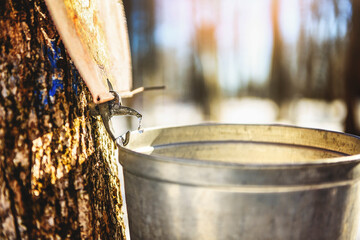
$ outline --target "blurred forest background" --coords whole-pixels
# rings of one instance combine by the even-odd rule
[[[360,100],[360,0],[257,0],[251,1],[227,0],[124,0],[129,31],[133,65],[134,87],[166,85],[166,90],[144,92],[125,102],[143,113],[145,127],[165,125],[193,124],[208,121],[240,123],[282,123],[344,131],[360,135],[359,124]]]

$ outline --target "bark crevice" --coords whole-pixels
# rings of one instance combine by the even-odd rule
[[[2,165],[1,164],[1,169],[3,173],[3,177],[5,184],[6,187],[9,193],[10,208],[12,213],[16,235],[16,239],[21,239],[17,217],[18,215],[15,206],[15,201],[14,199],[15,195],[13,191],[10,186],[8,179],[7,179],[5,167]]]

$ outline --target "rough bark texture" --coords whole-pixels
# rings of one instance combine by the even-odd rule
[[[124,228],[122,222],[120,186],[118,178],[118,166],[114,157],[115,146],[108,137],[100,120],[89,116],[88,103],[92,101],[87,89],[67,54],[48,13],[44,2],[39,0],[0,0],[0,239],[123,239]]]

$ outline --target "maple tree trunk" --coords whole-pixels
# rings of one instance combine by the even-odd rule
[[[273,30],[273,45],[271,66],[269,83],[270,97],[280,106],[288,99],[290,98],[291,94],[290,95],[291,90],[289,82],[289,77],[287,69],[283,55],[284,45],[280,29],[280,12],[281,0],[272,0],[271,5],[272,22]]]
[[[356,0],[352,0],[352,16],[349,35],[349,40],[347,52],[347,56],[345,68],[345,74],[346,94],[345,98],[347,107],[347,116],[345,122],[345,126],[346,132],[358,135],[360,135],[360,130],[358,122],[358,118],[356,110],[356,104],[360,97],[360,70],[359,66],[360,62],[360,54],[359,56],[360,48],[359,44],[360,38],[360,12],[359,14],[360,6],[360,2]]]
[[[121,209],[122,205],[118,175],[118,165],[115,158],[115,146],[108,136],[99,118],[89,116],[88,103],[93,100],[69,57],[50,17],[44,1],[36,0],[0,0],[0,239],[124,239],[124,227]]]

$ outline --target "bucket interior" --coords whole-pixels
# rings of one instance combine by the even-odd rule
[[[263,164],[289,164],[299,162],[305,162],[318,161],[324,159],[334,159],[334,161],[339,157],[355,155],[360,153],[360,142],[359,138],[348,134],[315,129],[310,129],[286,126],[272,125],[218,125],[204,125],[145,130],[143,133],[137,133],[132,136],[132,140],[128,147],[132,150],[143,154],[168,158],[202,160],[244,164],[248,163]]]

